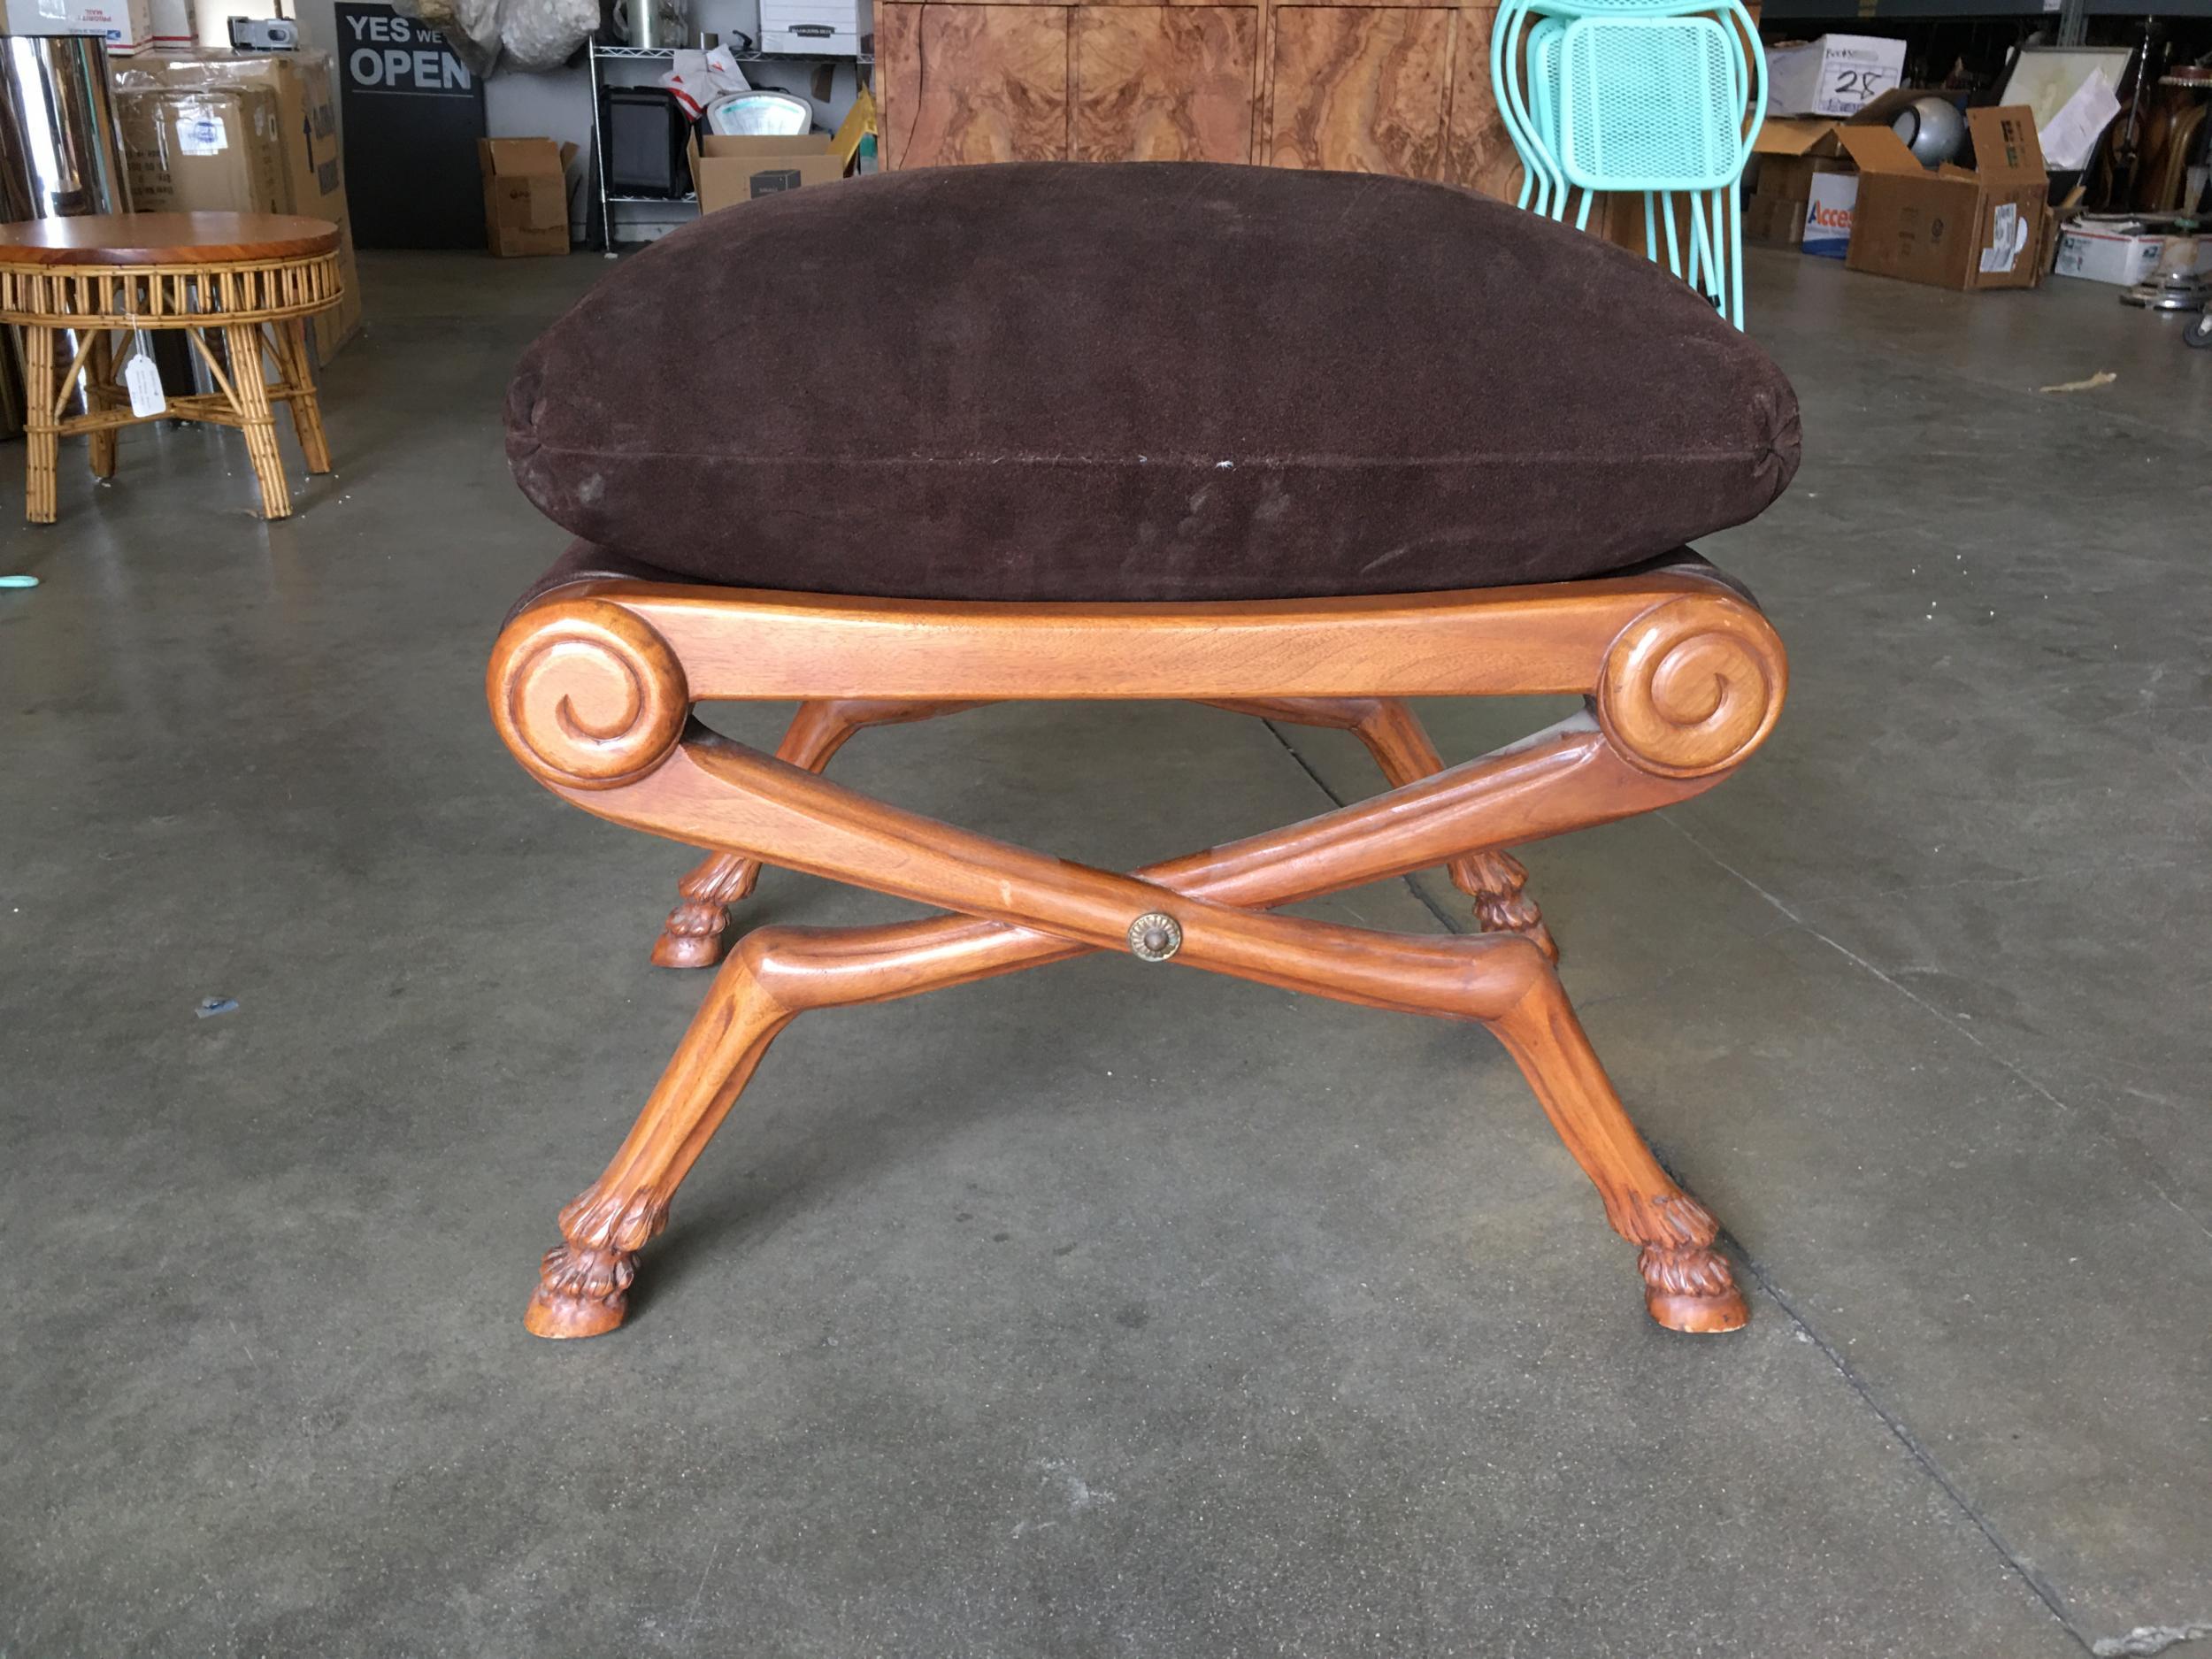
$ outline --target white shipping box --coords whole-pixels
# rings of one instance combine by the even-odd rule
[[[2121,286],[2133,286],[2151,280],[2165,250],[2167,239],[2163,234],[2147,231],[2139,224],[2106,222],[2070,224],[2061,231],[2055,267],[2055,274]],[[2193,269],[2200,273],[2212,272],[2212,242],[2200,242]]]
[[[152,43],[153,31],[149,0],[4,0],[5,33],[18,35],[91,35],[104,38],[109,56],[126,56],[145,50]]]
[[[843,57],[856,57],[862,27],[859,0],[760,0],[760,49],[763,52]]]
[[[1838,259],[1846,257],[1851,232],[1852,217],[1861,180],[1855,173],[1825,172],[1814,174],[1810,182],[1805,223],[1801,244],[1803,253]]]
[[[1832,34],[1809,43],[1765,49],[1768,116],[1847,116],[1899,83],[1904,62],[1904,41]]]

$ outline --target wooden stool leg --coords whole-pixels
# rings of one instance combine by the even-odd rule
[[[88,412],[99,413],[114,405],[112,391],[116,359],[110,335],[103,329],[97,334],[91,348],[85,373],[85,400]],[[112,426],[96,428],[88,435],[88,464],[93,476],[99,479],[112,478],[116,467],[118,429]]]
[[[1401,787],[1443,771],[1443,763],[1417,717],[1402,701],[1393,699],[1210,699],[1217,707],[1291,723],[1351,731],[1363,743],[1393,787]],[[1447,865],[1455,885],[1474,900],[1477,918],[1484,932],[1514,932],[1530,939],[1555,964],[1560,951],[1534,901],[1524,895],[1528,872],[1509,853],[1497,849],[1462,854]]]
[[[58,330],[28,323],[22,329],[26,369],[27,521],[36,524],[53,524],[58,515],[58,437],[55,416],[54,353]]]
[[[1609,1222],[1618,1234],[1640,1247],[1639,1263],[1651,1317],[1668,1328],[1686,1333],[1719,1333],[1745,1325],[1749,1312],[1725,1257],[1715,1247],[1719,1226],[1709,1210],[1681,1190],[1658,1164],[1627,1115],[1588,1041],[1555,972],[1536,975],[1529,992],[1507,1016],[1486,1022],[1516,1059],[1561,1139],[1600,1192]]]
[[[228,358],[233,404],[241,420],[251,464],[259,486],[264,518],[273,520],[289,517],[291,505],[265,377],[259,326],[252,324],[227,324],[222,328]]]
[[[638,1250],[665,1226],[674,1192],[742,1090],[771,1043],[796,1011],[778,997],[772,985],[779,929],[752,933],[724,966],[625,1142],[598,1179],[560,1213],[563,1242],[546,1256],[525,1317],[530,1332],[549,1338],[586,1337],[612,1331],[623,1322]]]
[[[1447,865],[1455,887],[1475,901],[1476,918],[1485,932],[1515,932],[1532,941],[1554,964],[1559,959],[1559,949],[1533,900],[1524,895],[1528,872],[1509,852],[1494,850],[1466,854]],[[1384,699],[1376,701],[1372,712],[1354,729],[1394,787],[1443,771],[1443,764],[1417,715],[1402,701]]]
[[[320,412],[305,319],[296,318],[272,326],[281,377],[290,393],[289,406],[295,430],[311,474],[328,474],[332,470],[332,462]]]
[[[726,907],[750,895],[760,872],[757,861],[734,854],[715,853],[703,859],[679,881],[680,903],[669,913],[651,949],[650,960],[658,966],[683,969],[710,967],[722,960],[728,917]]]
[[[759,874],[758,861],[737,855],[716,852],[697,864],[679,881],[680,902],[668,916],[650,953],[654,964],[682,969],[710,967],[722,959],[728,907],[752,894]],[[802,703],[776,752],[779,760],[818,773],[853,734],[869,726],[910,722],[968,708],[972,704],[864,700],[827,700]]]

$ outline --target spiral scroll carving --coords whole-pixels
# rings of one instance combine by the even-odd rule
[[[1763,741],[1778,716],[1786,687],[1786,662],[1778,637],[1757,609],[1737,598],[1717,594],[1689,595],[1668,602],[1639,617],[1612,642],[1601,673],[1596,700],[1599,719],[1612,743],[1638,768],[1661,775],[1688,778],[1720,772],[1736,764]]]
[[[487,685],[493,717],[501,736],[526,767],[546,782],[588,789],[616,787],[649,772],[674,749],[687,724],[690,701],[683,670],[667,643],[650,626],[632,613],[604,600],[580,599],[535,605],[511,623],[495,648]]]

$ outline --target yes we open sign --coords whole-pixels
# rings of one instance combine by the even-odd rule
[[[345,165],[356,242],[363,249],[481,248],[485,231],[475,142],[485,134],[482,87],[437,31],[381,4],[341,0],[334,5],[344,133]]]

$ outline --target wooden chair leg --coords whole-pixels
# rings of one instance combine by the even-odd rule
[[[58,435],[54,410],[57,395],[54,382],[55,350],[58,330],[28,323],[22,329],[26,373],[26,426],[27,448],[26,519],[32,524],[52,524],[57,518]]]
[[[1701,586],[1617,588],[1597,582],[1547,596],[1550,628],[1569,668],[1594,688],[1583,711],[1520,743],[1286,827],[1122,874],[1014,846],[868,797],[706,731],[690,711],[719,695],[777,695],[776,667],[804,640],[810,677],[873,672],[972,700],[1042,695],[1143,695],[1162,668],[1206,685],[1206,659],[1234,610],[1213,606],[1201,617],[1034,614],[1010,606],[970,623],[968,653],[927,662],[962,626],[941,608],[790,602],[740,595],[699,600],[641,584],[541,600],[510,622],[495,648],[486,683],[495,724],[515,757],[565,801],[618,824],[936,907],[947,913],[879,928],[757,931],[735,950],[616,1160],[562,1216],[563,1241],[543,1262],[529,1326],[545,1335],[589,1335],[621,1322],[638,1250],[665,1224],[672,1195],[782,1027],[801,1010],[908,996],[1103,950],[1376,1008],[1482,1022],[1508,1048],[1620,1234],[1636,1244],[1647,1310],[1662,1325],[1688,1333],[1734,1330],[1747,1317],[1711,1215],[1669,1179],[1628,1119],[1542,950],[1523,936],[1399,934],[1280,913],[1280,907],[1448,862],[1472,849],[1515,844],[1678,804],[1717,784],[1766,738],[1786,692],[1786,663],[1770,627],[1745,601]],[[1444,596],[1421,618],[1425,648],[1409,658],[1367,606],[1343,617],[1268,608],[1241,620],[1277,637],[1273,695],[1334,694],[1310,676],[1313,662],[1343,674],[1345,647],[1366,638],[1385,681],[1409,661],[1463,666],[1463,678],[1410,687],[1464,695],[1560,688],[1560,664],[1502,661],[1488,635],[1516,645],[1530,628],[1525,600]],[[1237,639],[1231,667],[1249,673],[1254,649]],[[1129,630],[1094,661],[1098,630]],[[1033,656],[1006,649],[1025,630],[1039,642]],[[899,632],[922,663],[898,665]],[[733,658],[749,677],[721,679]]]
[[[750,895],[760,872],[757,861],[733,854],[712,853],[695,866],[679,882],[680,902],[667,916],[651,949],[650,961],[661,967],[688,969],[710,967],[723,960],[724,935],[728,921],[727,906]]]
[[[757,929],[733,951],[628,1138],[598,1180],[561,1212],[562,1243],[545,1256],[525,1322],[535,1334],[567,1338],[603,1333],[622,1323],[639,1250],[665,1226],[673,1194],[744,1088],[774,1036],[802,1010],[902,996],[1064,959],[1093,947],[998,924],[947,916],[872,929]],[[1623,1108],[1548,962],[1532,948],[1467,939],[1395,941],[1368,934],[1371,948],[1395,942],[1405,952],[1396,968],[1340,984],[1334,964],[1296,987],[1378,1005],[1483,1021],[1516,1059],[1560,1138],[1597,1188],[1609,1225],[1640,1249],[1639,1264],[1650,1317],[1671,1330],[1702,1333],[1737,1330],[1748,1317],[1728,1262],[1715,1248],[1718,1224],[1659,1166]],[[1348,846],[1331,825],[1314,822],[1141,872],[1189,899],[1210,893],[1268,908],[1304,884],[1310,849]],[[1506,950],[1518,956],[1475,957],[1468,952]]]
[[[1609,1224],[1621,1237],[1640,1247],[1639,1259],[1649,1314],[1658,1324],[1678,1332],[1701,1333],[1733,1331],[1747,1324],[1749,1311],[1725,1257],[1714,1248],[1720,1230],[1713,1216],[1671,1179],[1654,1157],[1620,1102],[1555,972],[1536,977],[1525,998],[1509,1014],[1486,1021],[1516,1060],[1562,1141],[1598,1190]]]
[[[695,865],[679,883],[680,902],[667,917],[650,952],[653,964],[684,970],[713,966],[723,958],[728,906],[750,895],[759,877],[759,861],[733,854],[713,853]],[[970,708],[974,704],[882,700],[827,700],[802,703],[777,750],[778,759],[818,773],[856,733],[870,726],[908,723]]]
[[[1291,723],[1351,731],[1367,748],[1393,788],[1442,772],[1443,763],[1417,715],[1401,699],[1274,699],[1220,702],[1216,706]],[[1514,932],[1530,939],[1555,964],[1560,950],[1533,900],[1525,895],[1527,871],[1503,849],[1464,853],[1446,866],[1455,886],[1475,901],[1475,914],[1484,932]]]
[[[1515,932],[1531,940],[1555,964],[1560,950],[1535,902],[1525,895],[1527,872],[1512,855],[1502,849],[1468,853],[1446,866],[1455,886],[1474,901],[1476,917],[1484,932]],[[1401,700],[1381,699],[1354,730],[1375,759],[1394,788],[1444,770],[1443,763],[1417,715]]]
[[[85,374],[85,400],[88,412],[100,412],[112,405],[116,357],[108,331],[100,330],[92,346]],[[88,435],[88,465],[94,478],[111,479],[116,468],[118,429],[111,426],[94,429]]]
[[[229,365],[232,399],[243,431],[250,458],[258,483],[265,518],[274,520],[290,516],[291,505],[265,381],[259,326],[250,324],[225,324],[223,333]]]
[[[271,326],[281,380],[290,395],[288,401],[293,425],[310,474],[328,474],[332,470],[332,461],[319,407],[305,319],[296,318]]]
[[[560,1213],[563,1242],[546,1255],[525,1317],[528,1330],[546,1338],[587,1337],[612,1331],[626,1317],[637,1252],[665,1226],[674,1192],[744,1087],[770,1044],[796,1011],[778,996],[772,979],[780,930],[756,931],[726,963],[627,1138],[599,1179]]]
[[[1217,699],[1213,706],[1261,718],[1350,731],[1366,746],[1393,787],[1436,774],[1444,765],[1416,714],[1395,699]],[[722,959],[728,907],[750,895],[759,877],[757,860],[718,852],[702,860],[679,881],[680,903],[670,912],[651,949],[656,965],[680,969],[709,968]],[[1509,853],[1498,849],[1463,854],[1447,865],[1455,885],[1475,901],[1476,916],[1485,932],[1516,932],[1530,939],[1555,964],[1560,951],[1534,901],[1525,895],[1527,872]],[[803,703],[778,749],[778,758],[817,773],[855,733],[867,726],[910,722],[975,705],[849,701]]]

